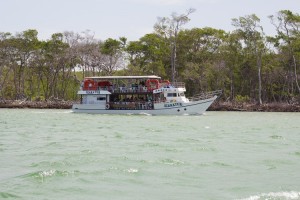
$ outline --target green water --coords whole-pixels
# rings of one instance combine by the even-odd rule
[[[103,199],[117,200],[162,199],[213,200],[224,199],[246,199],[250,200],[263,199],[300,199],[300,113],[258,113],[236,112],[208,112],[202,116],[137,116],[75,114],[67,110],[0,109],[0,199],[68,199],[77,200],[86,199],[90,200]]]

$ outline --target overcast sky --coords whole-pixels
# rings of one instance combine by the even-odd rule
[[[246,15],[255,14],[261,19],[261,23],[267,35],[273,35],[275,31],[267,16],[272,15],[276,15],[277,11],[288,9],[295,13],[300,13],[300,0],[0,0],[0,32],[9,32],[14,34],[29,29],[36,29],[39,33],[39,39],[49,39],[52,33],[68,31],[73,31],[79,33],[88,30],[97,38],[103,40],[110,38],[118,39],[120,37],[127,37],[129,41],[137,40],[146,34],[153,32],[153,26],[157,20],[157,17],[169,17],[174,12],[181,14],[185,13],[189,8],[193,8],[197,11],[189,16],[191,20],[184,28],[196,28],[210,27],[230,31],[234,29],[231,24],[231,19]]]

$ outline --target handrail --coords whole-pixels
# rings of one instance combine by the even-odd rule
[[[196,95],[192,97],[187,98],[190,100],[188,101],[197,101],[207,99],[215,97],[213,96],[218,96],[218,97],[222,94],[222,90],[215,90],[217,91],[212,91],[204,93],[201,93]]]
[[[185,83],[183,82],[172,82],[171,85],[172,86],[176,88],[185,88]]]

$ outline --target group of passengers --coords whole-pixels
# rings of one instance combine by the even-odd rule
[[[123,98],[121,97],[120,99],[116,97],[117,98],[112,99],[111,104],[112,108],[117,109],[153,109],[153,105],[151,101],[151,98],[145,97],[135,97],[131,96],[129,99],[129,97]]]
[[[141,97],[134,96],[136,97],[131,96],[129,99],[129,97],[121,98],[123,97],[119,98],[117,97],[113,99],[112,98],[112,102],[124,103],[137,102],[146,102],[151,101],[151,98],[145,97],[147,98]]]

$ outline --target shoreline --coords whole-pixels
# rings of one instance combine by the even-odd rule
[[[208,109],[208,111],[231,111],[254,112],[300,112],[300,104],[277,103],[267,103],[260,105],[253,103],[242,103],[220,102],[218,101],[213,103]],[[2,100],[0,103],[0,108],[16,108],[21,109],[25,108],[34,109],[72,109],[72,104],[76,101],[57,101],[59,100],[53,101],[31,101],[11,100]]]
[[[264,103],[260,105],[255,103],[241,103],[223,102],[214,102],[208,109],[208,111],[230,111],[259,112],[300,112],[300,104],[277,103]]]
[[[72,108],[72,104],[76,102],[74,101],[62,101],[64,100],[58,101],[31,101],[13,100],[3,100],[1,101],[0,102],[0,108],[17,108],[21,109],[25,108],[38,109],[70,109]]]

